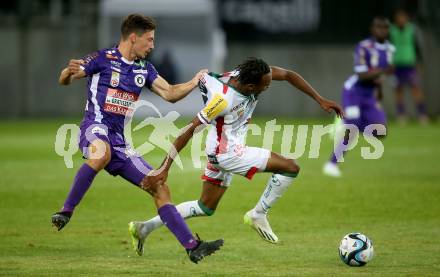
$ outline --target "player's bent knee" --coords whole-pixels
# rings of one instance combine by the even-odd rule
[[[296,164],[294,160],[289,160],[288,173],[293,173],[298,174],[300,170],[300,168],[298,164]]]
[[[87,163],[94,169],[98,171],[101,170],[107,166],[111,159],[111,152],[110,147],[107,142],[106,144],[105,142],[100,140],[95,140],[89,147],[88,158]]]
[[[198,204],[200,208],[207,216],[211,216],[214,215],[216,208],[217,205],[211,205],[202,200],[200,200],[199,199]]]
[[[106,156],[106,154],[104,157],[97,159],[92,159],[92,158],[87,160],[87,162],[89,165],[90,166],[97,171],[99,171],[103,169],[107,166],[110,161],[111,157],[110,155]]]
[[[163,196],[165,192],[166,193],[169,192],[168,187],[164,188],[160,188],[164,185],[162,184],[154,184],[149,182],[148,180],[148,176],[145,176],[142,180],[139,186],[142,189],[147,192],[154,198],[159,198]]]

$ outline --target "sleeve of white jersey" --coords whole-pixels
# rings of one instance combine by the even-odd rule
[[[227,110],[228,104],[228,100],[222,94],[222,86],[221,82],[216,79],[208,74],[204,74],[202,80],[206,88],[208,100],[206,102],[205,106],[197,115],[198,119],[204,124],[208,124],[218,117],[223,115]]]

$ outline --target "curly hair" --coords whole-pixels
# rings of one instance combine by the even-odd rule
[[[264,60],[257,58],[253,57],[249,57],[242,63],[236,67],[239,72],[237,77],[240,83],[245,84],[254,84],[256,85],[260,83],[262,76],[270,72],[270,68],[268,64]]]

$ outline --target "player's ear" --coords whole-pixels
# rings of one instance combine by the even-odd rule
[[[246,84],[246,87],[247,91],[251,92],[255,91],[256,85],[254,84]]]
[[[130,34],[128,38],[129,38],[130,42],[135,43],[137,39],[137,36],[134,32]]]

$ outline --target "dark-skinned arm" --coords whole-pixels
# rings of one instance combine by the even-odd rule
[[[195,132],[202,130],[204,126],[196,116],[184,129],[184,131],[178,136],[174,142],[172,147],[163,161],[160,167],[151,174],[149,174],[148,179],[148,183],[154,184],[158,183],[165,182],[167,178],[168,172],[175,158],[180,151],[186,146],[189,141],[193,136]]]

